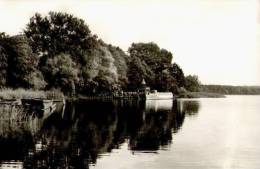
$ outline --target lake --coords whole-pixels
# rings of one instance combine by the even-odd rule
[[[20,108],[12,108],[4,107],[0,108],[0,168],[47,168],[79,168],[102,169],[205,169],[260,169],[260,96],[228,96],[224,98],[180,99],[176,101],[163,100],[137,101],[132,100],[102,101],[81,101],[74,103],[69,102],[64,106],[57,105],[57,110],[52,114],[46,117],[35,112],[28,112]],[[14,115],[27,114],[26,118],[17,119]]]

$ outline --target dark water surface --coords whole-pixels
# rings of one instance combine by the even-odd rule
[[[75,103],[67,103],[66,107],[58,106],[56,112],[48,116],[30,112],[26,112],[21,108],[0,107],[0,168],[62,168],[121,169],[224,169],[260,169],[260,96],[228,96],[227,98],[209,99],[181,99],[177,101],[148,101],[144,102],[130,101],[83,101]],[[18,119],[22,114],[27,115]]]

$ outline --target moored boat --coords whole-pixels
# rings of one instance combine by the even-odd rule
[[[173,93],[171,92],[158,92],[155,90],[150,90],[152,91],[147,91],[145,94],[146,100],[169,100],[174,98],[173,95]]]

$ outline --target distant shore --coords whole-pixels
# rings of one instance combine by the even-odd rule
[[[200,86],[200,90],[201,92],[212,93],[216,93],[224,95],[260,95],[260,86],[240,86],[222,85],[202,85]]]
[[[179,98],[225,98],[226,96],[222,94],[215,93],[203,92],[187,92],[182,94],[181,95],[180,93]]]

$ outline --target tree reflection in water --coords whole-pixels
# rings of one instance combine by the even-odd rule
[[[94,164],[102,154],[111,152],[111,150],[119,148],[122,143],[128,142],[129,151],[138,152],[155,152],[160,149],[162,149],[171,144],[173,133],[177,133],[184,121],[186,115],[193,115],[198,112],[199,106],[199,102],[181,102],[181,110],[178,101],[152,101],[118,100],[116,101],[82,101],[75,103],[67,103],[64,112],[60,111],[55,112],[46,119],[34,118],[38,120],[32,128],[24,128],[23,132],[9,131],[10,136],[1,134],[0,139],[0,143],[1,153],[0,151],[1,164],[9,160],[16,160],[23,161],[22,165],[26,168],[88,168],[90,164]],[[8,126],[1,125],[1,131]],[[9,155],[5,156],[8,151]],[[16,127],[20,131],[19,126]],[[21,154],[15,152],[22,152]]]
[[[178,101],[177,111],[185,114],[189,116],[193,116],[197,115],[198,111],[199,113],[200,104],[198,100],[186,99],[182,99]]]

